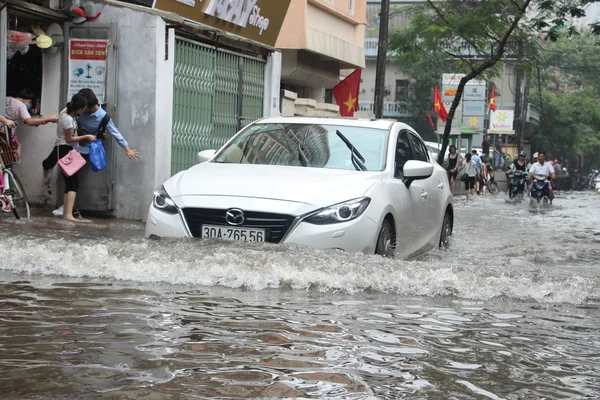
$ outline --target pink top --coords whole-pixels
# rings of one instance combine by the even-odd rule
[[[27,119],[32,118],[28,111],[26,105],[22,102],[16,99],[11,97],[7,97],[6,102],[5,117],[15,122],[17,125],[24,122]]]

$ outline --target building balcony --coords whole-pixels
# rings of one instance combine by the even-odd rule
[[[383,118],[404,118],[410,116],[407,105],[403,102],[389,101],[384,101]],[[374,101],[359,101],[359,106],[358,111],[361,112],[374,113]]]

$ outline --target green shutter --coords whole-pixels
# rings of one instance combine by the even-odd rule
[[[237,132],[238,124],[242,127],[263,116],[264,81],[264,72],[265,66],[263,62],[208,48],[188,41],[176,39],[175,62],[171,174],[173,175],[196,164],[196,156],[199,151],[210,149],[219,149]]]

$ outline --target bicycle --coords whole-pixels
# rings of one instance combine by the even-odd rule
[[[487,169],[487,176],[485,175],[484,174],[481,178],[481,182],[483,186],[487,187],[488,192],[493,195],[495,195],[499,193],[499,189],[498,185],[495,181],[495,171],[491,168],[486,165],[487,166],[483,167]]]
[[[13,148],[10,132],[4,125],[0,129],[0,206],[3,211],[8,212],[12,211],[16,219],[30,219],[30,207],[22,183],[14,171],[10,167],[20,161],[20,157],[18,149]]]

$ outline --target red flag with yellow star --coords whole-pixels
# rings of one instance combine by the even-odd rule
[[[434,110],[436,114],[440,117],[443,122],[446,122],[448,113],[447,113],[437,86],[435,87],[434,100]]]
[[[495,88],[493,85],[491,89],[490,100],[490,110],[495,111],[496,111],[496,103]]]
[[[340,115],[346,117],[354,117],[354,112],[358,110],[358,103],[359,91],[361,80],[361,69],[357,69],[345,79],[333,88],[332,92],[336,101],[340,109]]]

